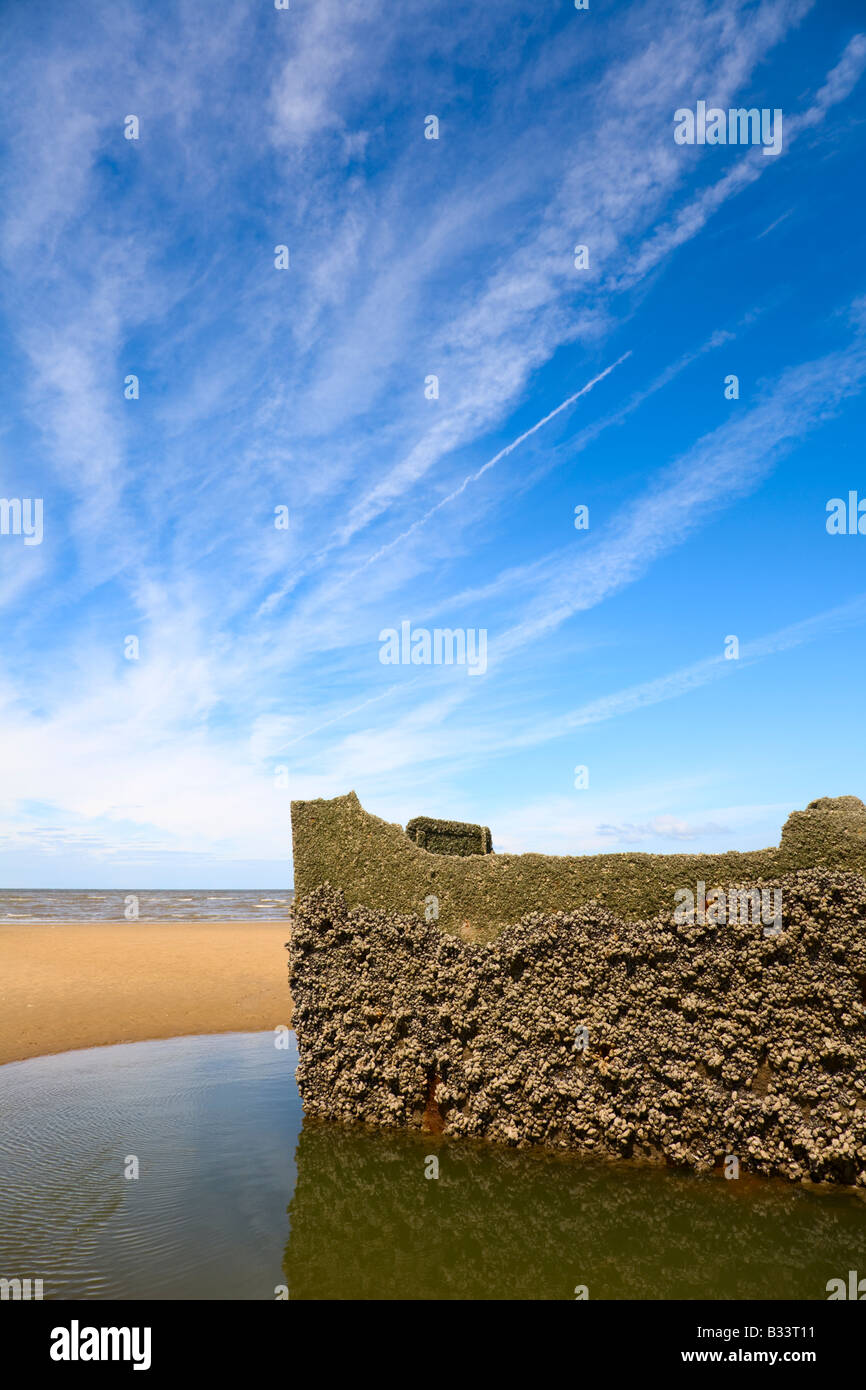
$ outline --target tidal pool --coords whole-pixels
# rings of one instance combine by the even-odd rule
[[[81,1051],[0,1066],[0,1278],[42,1279],[46,1298],[274,1299],[286,1287],[291,1298],[573,1299],[579,1285],[594,1299],[786,1298],[824,1300],[828,1280],[866,1269],[866,1202],[861,1196],[742,1177],[735,1182],[656,1169],[304,1121],[294,1077],[296,1048],[275,1048],[273,1033],[186,1038]]]

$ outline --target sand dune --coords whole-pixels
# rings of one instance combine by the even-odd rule
[[[0,924],[0,1063],[85,1047],[201,1033],[264,1030],[291,1023],[291,1004],[287,981],[287,922],[112,923],[51,923],[21,926]]]

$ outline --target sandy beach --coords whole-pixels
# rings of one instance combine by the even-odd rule
[[[264,1030],[292,1022],[287,977],[288,922],[234,922],[128,923],[62,923],[0,925],[0,1063],[79,1048],[203,1033]]]

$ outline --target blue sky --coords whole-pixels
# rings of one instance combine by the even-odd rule
[[[424,813],[488,823],[498,850],[564,852],[707,850],[775,844],[785,815],[816,796],[866,792],[863,716],[866,535],[828,535],[826,503],[855,489],[865,498],[866,275],[862,234],[866,156],[866,25],[860,4],[783,1],[484,5],[293,0],[287,12],[266,3],[7,3],[0,148],[0,331],[2,496],[44,499],[43,543],[0,535],[2,774],[0,778],[0,884],[7,887],[281,887],[290,882],[289,800],[356,791],[367,809],[393,822]],[[488,669],[474,679],[464,666],[382,664],[380,633],[401,623],[487,631]],[[783,150],[674,142],[674,111],[698,104],[782,110]],[[589,507],[589,529],[574,529],[576,505]],[[139,139],[124,138],[126,116],[139,117]],[[139,377],[139,399],[124,399],[128,375]],[[427,116],[439,117],[439,139],[424,138]],[[575,267],[575,245],[589,247],[589,267]]]

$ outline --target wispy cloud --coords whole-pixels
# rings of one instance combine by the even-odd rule
[[[833,432],[840,420],[855,438],[865,353],[838,306],[863,299],[859,260],[848,243],[810,275],[807,295],[795,237],[768,237],[794,203],[785,168],[797,170],[797,228],[808,243],[825,192],[821,142],[861,100],[866,41],[802,0],[675,0],[663,9],[637,1],[608,14],[502,8],[305,4],[283,13],[244,1],[208,18],[186,0],[135,12],[93,0],[85,12],[20,10],[9,20],[10,59],[0,79],[8,136],[0,160],[0,355],[12,396],[0,439],[4,495],[45,497],[45,544],[26,551],[0,536],[0,600],[4,614],[2,847],[66,866],[136,855],[149,866],[286,860],[289,797],[357,790],[394,819],[417,805],[468,815],[489,794],[513,843],[518,810],[553,837],[559,771],[541,761],[568,732],[662,705],[727,673],[717,658],[646,666],[631,602],[685,609],[692,599],[666,567],[681,552],[693,566],[694,604],[748,585],[740,573],[707,574],[702,536],[723,510],[783,508],[811,563],[820,556],[824,610],[856,588],[852,549],[819,550],[826,489],[858,486],[855,462]],[[672,111],[693,97],[753,102],[785,105],[785,158],[678,148],[672,140]],[[707,789],[678,783],[665,806],[623,772],[635,796],[565,817],[572,832],[609,847],[606,824],[669,840],[747,821],[745,793],[724,794],[740,808],[736,822],[687,801]],[[389,670],[378,662],[378,632],[403,620],[489,629],[490,668],[483,683],[440,669]],[[802,626],[801,560],[769,608],[792,653],[834,626]],[[719,238],[696,273],[714,214],[747,208],[750,261]],[[724,403],[716,375],[722,351],[744,381],[743,400]],[[593,496],[591,531],[573,532],[574,502]],[[739,671],[773,653],[744,642]],[[141,139],[123,139],[126,113],[140,115]],[[845,118],[849,153],[861,152],[858,123]],[[424,140],[424,117],[439,114],[440,140]],[[291,270],[274,269],[276,245],[291,247]],[[139,637],[139,661],[124,660],[127,636]],[[797,475],[779,502],[781,463]],[[590,247],[589,268],[574,266],[576,244]],[[427,375],[439,376],[439,399],[424,398]],[[140,378],[136,401],[122,391],[129,373]],[[834,469],[820,451],[832,436]]]

